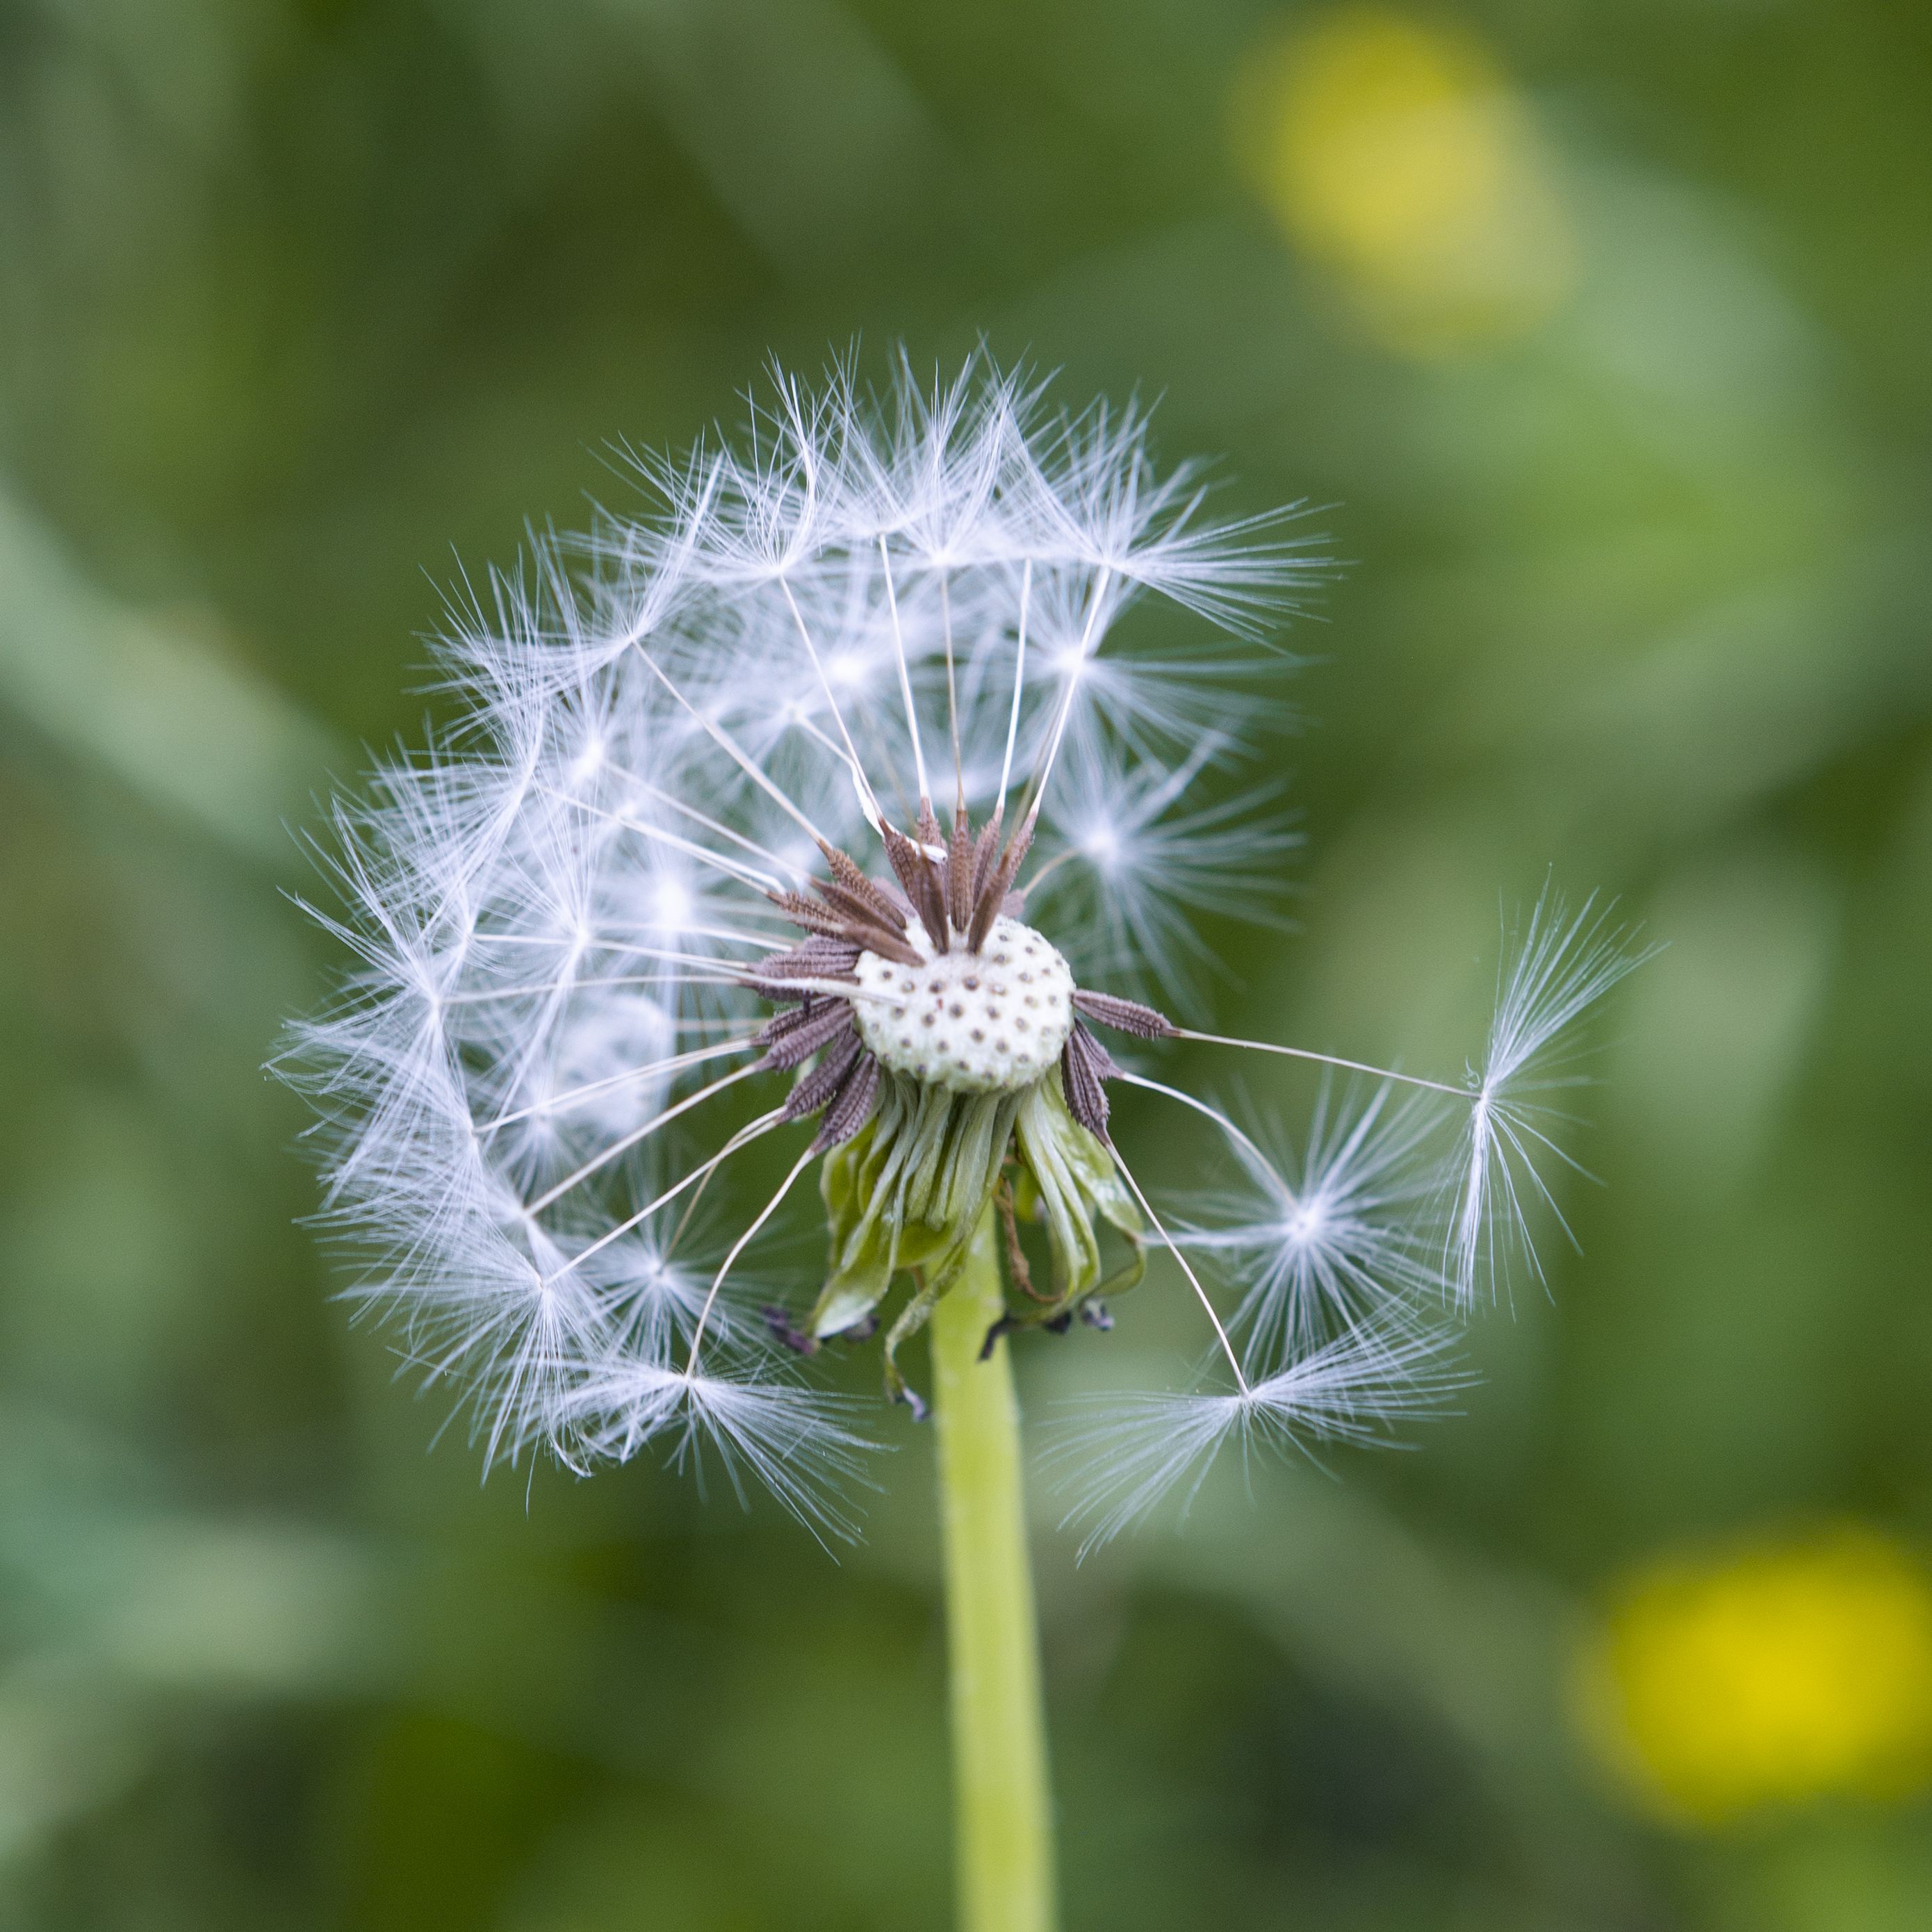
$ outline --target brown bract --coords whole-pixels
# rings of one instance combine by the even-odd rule
[[[896,884],[874,879],[845,852],[822,844],[829,878],[814,881],[810,892],[771,892],[770,901],[808,935],[799,945],[763,961],[746,982],[782,1010],[758,1035],[765,1069],[784,1071],[820,1053],[819,1064],[795,1085],[783,1111],[788,1120],[824,1115],[814,1147],[827,1150],[856,1134],[870,1118],[878,1096],[880,1065],[860,1036],[851,997],[834,990],[840,982],[857,986],[856,964],[866,952],[915,968],[926,961],[912,937],[916,924],[936,952],[978,954],[998,918],[1022,916],[1024,898],[1015,881],[1031,844],[1036,814],[1030,812],[1002,848],[999,812],[975,833],[964,807],[955,812],[950,838],[945,838],[928,802],[923,804],[911,837],[888,824],[880,825],[882,842]],[[1086,1025],[1076,1019],[1059,1059],[1063,1091],[1073,1118],[1104,1142],[1109,1114],[1104,1084],[1120,1071]],[[1156,1009],[1115,996],[1078,988],[1072,1003],[1086,1019],[1144,1039],[1167,1036],[1175,1029]]]

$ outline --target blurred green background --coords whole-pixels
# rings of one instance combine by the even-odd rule
[[[1904,0],[1516,0],[1398,12],[1198,0],[0,0],[0,1922],[22,1928],[722,1932],[938,1926],[949,1911],[940,1636],[926,1443],[900,1418],[866,1544],[833,1562],[791,1523],[642,1464],[579,1484],[544,1467],[492,1478],[340,1306],[310,1235],[300,1106],[260,1072],[284,1016],[319,998],[332,950],[288,904],[313,796],[422,719],[423,646],[455,565],[513,559],[525,526],[624,500],[609,444],[681,445],[736,404],[768,351],[808,370],[850,342],[950,364],[976,342],[1061,370],[1064,396],[1160,394],[1162,450],[1224,456],[1230,509],[1306,496],[1352,568],[1295,636],[1310,729],[1282,742],[1308,839],[1293,936],[1225,932],[1216,1012],[1250,1030],[1454,1072],[1474,1046],[1502,904],[1603,886],[1670,943],[1607,1015],[1582,1155],[1608,1185],[1565,1190],[1582,1248],[1471,1334],[1484,1382],[1412,1454],[1220,1472],[1184,1526],[1164,1519],[1079,1568],[1042,1487],[1039,1557],[1070,1926],[1906,1931],[1932,1924],[1932,15]],[[1036,1412],[1088,1372],[1073,1342],[1022,1357]],[[1111,1347],[1168,1360],[1159,1314],[1124,1316]],[[1123,1110],[1128,1147],[1174,1129]]]

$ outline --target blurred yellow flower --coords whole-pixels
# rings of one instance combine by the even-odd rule
[[[1587,1730],[1604,1755],[1664,1810],[1696,1824],[1718,1825],[1762,1806],[1832,1795],[1900,1796],[1932,1780],[1932,1579],[1906,1550],[1873,1532],[1846,1526],[1810,1538],[1658,1564],[1634,1579],[1586,1654],[1582,1676]]]
[[[1376,8],[1350,7],[1262,44],[1238,74],[1234,100],[1235,138],[1245,173],[1293,242],[1337,278],[1355,311],[1386,346],[1422,358],[1455,354],[1521,334],[1545,320],[1558,307],[1574,280],[1575,243],[1545,149],[1526,110],[1480,44],[1465,34]]]

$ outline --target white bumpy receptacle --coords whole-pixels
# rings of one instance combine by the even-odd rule
[[[1036,930],[1004,916],[995,920],[980,952],[934,951],[922,926],[909,926],[908,940],[925,956],[917,968],[864,952],[855,967],[860,992],[853,1002],[860,1036],[885,1068],[906,1078],[962,1094],[1021,1090],[1042,1078],[1057,1061],[1073,1026],[1073,977],[1062,955]]]

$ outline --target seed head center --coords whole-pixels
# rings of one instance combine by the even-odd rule
[[[935,952],[916,921],[908,930],[908,941],[925,956],[917,968],[862,952],[855,968],[860,986],[868,994],[853,1002],[860,1037],[884,1066],[907,1078],[962,1094],[1018,1091],[1042,1078],[1056,1062],[1072,1028],[1074,979],[1062,955],[1036,930],[1003,916],[994,921],[980,952]]]

